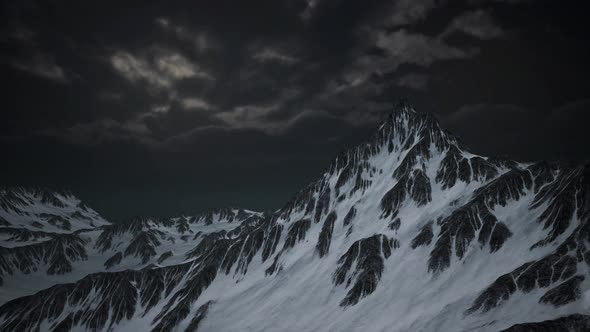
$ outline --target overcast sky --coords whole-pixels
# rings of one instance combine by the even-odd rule
[[[486,155],[506,155],[519,160],[560,159],[580,162],[590,159],[590,150],[587,137],[590,101],[590,45],[586,1],[471,0],[467,1],[404,0],[396,1],[283,0],[253,1],[164,1],[147,6],[145,1],[16,1],[2,1],[0,12],[0,75],[2,82],[2,119],[0,123],[0,183],[70,188],[104,215],[117,221],[133,215],[176,215],[221,206],[237,206],[259,210],[279,208],[292,194],[323,171],[335,154],[367,137],[399,97],[407,96],[419,111],[434,113],[443,125],[462,139],[474,152]]]

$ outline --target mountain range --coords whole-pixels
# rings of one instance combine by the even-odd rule
[[[215,209],[197,215],[168,218],[137,217],[123,223],[111,224],[69,192],[30,188],[1,188],[0,193],[0,331],[456,331],[590,331],[590,165],[574,165],[556,162],[520,162],[500,157],[485,157],[471,152],[458,138],[441,128],[434,116],[418,112],[405,101],[401,101],[366,141],[339,154],[319,177],[299,191],[279,210],[264,213],[234,208]]]

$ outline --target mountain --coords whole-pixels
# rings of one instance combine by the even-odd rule
[[[90,208],[68,191],[54,191],[44,188],[25,188],[21,187],[5,188],[0,187],[0,227],[22,234],[31,234],[29,241],[34,241],[36,232],[47,233],[69,233],[83,229],[93,228],[108,224],[98,213]],[[0,241],[13,242],[7,239],[7,231],[2,230]]]
[[[456,137],[441,128],[433,116],[416,112],[410,105],[401,101],[369,140],[340,154],[322,175],[292,197],[282,208],[271,213],[246,212],[232,222],[214,218],[138,219],[122,225],[106,225],[74,233],[84,244],[69,239],[62,246],[46,245],[45,252],[57,247],[71,254],[71,247],[85,248],[87,257],[105,249],[109,257],[102,266],[90,258],[78,260],[71,283],[57,284],[37,292],[10,298],[0,308],[0,331],[58,331],[79,330],[102,331],[361,331],[590,331],[590,166],[543,162],[524,163],[502,158],[483,157],[470,152]],[[20,246],[22,257],[36,257],[25,249],[45,242]],[[37,259],[37,271],[44,271],[46,263]],[[4,270],[7,255],[3,253],[0,268]],[[162,247],[166,235],[175,239]],[[28,273],[21,270],[15,283]],[[185,242],[181,236],[193,231]],[[134,263],[121,263],[127,259],[135,259]]]
[[[0,198],[4,204],[0,208],[0,215],[4,215],[8,221],[0,230],[0,304],[12,299],[31,294],[59,283],[74,282],[91,273],[132,269],[140,269],[150,266],[165,266],[183,262],[187,253],[194,247],[194,242],[212,232],[221,233],[230,232],[240,224],[252,222],[261,217],[261,213],[240,209],[227,208],[208,211],[199,215],[170,218],[151,218],[137,217],[120,224],[110,224],[72,195],[43,189],[12,188],[3,190]],[[52,223],[57,219],[63,223]]]

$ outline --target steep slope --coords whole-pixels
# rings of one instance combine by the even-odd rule
[[[441,129],[432,116],[416,112],[402,101],[368,141],[339,155],[324,174],[297,194],[279,211],[243,222],[229,232],[206,233],[186,254],[184,261],[169,266],[91,274],[74,283],[58,285],[8,302],[0,307],[0,329],[13,331],[64,330],[239,331],[361,331],[498,331],[506,329],[512,331],[568,328],[575,331],[587,331],[590,308],[590,167],[548,163],[520,163],[509,160],[478,156],[468,151],[455,137]],[[153,235],[145,234],[140,241],[153,244]],[[131,250],[142,257],[144,250]],[[122,259],[123,253],[112,260]]]

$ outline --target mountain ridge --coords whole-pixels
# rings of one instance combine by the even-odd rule
[[[373,330],[502,330],[539,322],[535,327],[566,326],[582,331],[589,324],[590,288],[587,277],[590,264],[590,167],[541,162],[523,163],[501,158],[482,157],[469,152],[457,138],[440,128],[434,116],[417,113],[407,102],[402,101],[368,140],[339,154],[323,174],[295,194],[284,206],[273,213],[242,218],[235,228],[194,235],[183,258],[168,266],[143,265],[141,269],[89,274],[75,283],[54,286],[0,305],[0,328],[15,330],[68,330],[73,328],[99,330],[139,328],[155,331],[230,330],[247,327],[253,330],[357,330],[364,327]],[[184,217],[163,222],[150,221],[138,231],[151,261],[163,233],[193,227]],[[122,290],[127,297],[116,296],[112,289]],[[123,254],[114,254],[111,263],[123,258]],[[145,250],[130,250],[142,257]]]

